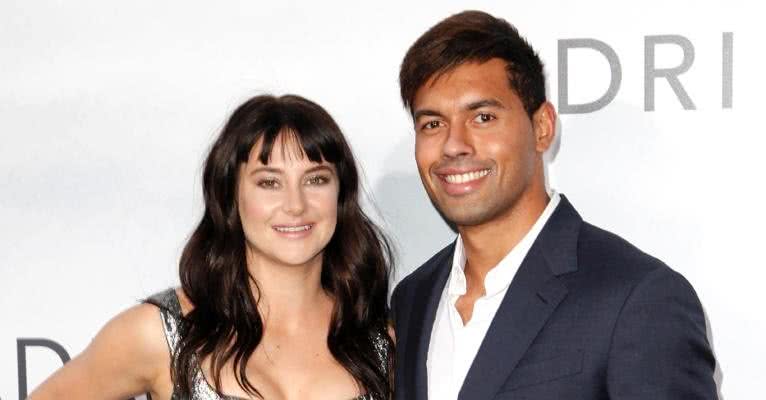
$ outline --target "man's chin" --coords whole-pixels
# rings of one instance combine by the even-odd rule
[[[474,226],[483,224],[492,218],[492,217],[488,211],[477,206],[466,205],[458,206],[460,207],[438,205],[437,207],[441,215],[449,222],[458,226]]]

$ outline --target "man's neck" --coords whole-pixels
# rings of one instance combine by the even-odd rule
[[[489,271],[495,267],[524,237],[530,230],[544,210],[550,199],[545,190],[533,191],[519,198],[514,206],[503,214],[483,224],[474,226],[458,227],[463,244],[466,264],[464,269],[469,286],[480,285],[480,288],[468,288],[469,291],[484,293],[484,279]]]

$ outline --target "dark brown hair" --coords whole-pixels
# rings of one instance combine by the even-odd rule
[[[534,50],[512,25],[506,21],[480,11],[465,11],[446,18],[432,27],[420,37],[416,41],[408,50],[401,65],[399,77],[401,96],[406,108],[412,112],[412,104],[417,90],[430,79],[438,76],[466,62],[484,62],[494,58],[504,59],[507,64],[507,72],[510,86],[521,99],[527,113],[530,117],[546,100],[545,91],[545,81],[542,62]]]
[[[364,213],[359,203],[360,184],[355,160],[341,131],[328,113],[318,105],[299,96],[289,95],[278,97],[262,95],[250,99],[236,109],[213,145],[205,163],[203,175],[204,215],[184,248],[180,261],[180,277],[182,288],[195,308],[185,316],[178,350],[173,359],[173,380],[184,398],[191,394],[197,363],[208,356],[211,360],[212,381],[220,394],[222,368],[231,359],[238,384],[251,395],[261,396],[245,374],[247,362],[262,339],[264,326],[257,309],[258,295],[251,292],[251,282],[258,284],[248,271],[245,259],[245,240],[238,211],[236,191],[240,166],[247,161],[254,146],[259,140],[264,141],[258,158],[266,165],[278,135],[291,134],[310,161],[317,162],[326,161],[335,165],[340,183],[336,230],[323,252],[321,284],[335,301],[327,344],[333,356],[355,379],[362,389],[388,399],[391,393],[389,376],[393,351],[388,351],[387,360],[380,360],[374,344],[382,336],[392,350],[394,346],[387,334],[387,298],[389,273],[392,260],[390,247],[386,238]]]

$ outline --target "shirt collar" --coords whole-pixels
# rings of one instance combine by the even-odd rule
[[[484,284],[487,297],[492,296],[505,291],[510,284],[515,274],[529,250],[547,221],[560,202],[560,194],[551,189],[549,202],[534,224],[517,245],[493,268],[487,273]],[[447,287],[447,294],[451,296],[460,296],[465,294],[467,290],[464,269],[466,261],[462,238],[459,234],[456,240],[452,266]]]

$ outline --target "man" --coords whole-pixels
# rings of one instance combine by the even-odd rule
[[[443,249],[399,284],[391,298],[397,339],[396,398],[409,400],[490,399],[712,399],[717,397],[713,376],[715,361],[706,338],[704,315],[694,290],[682,276],[615,235],[584,222],[564,195],[546,191],[542,156],[554,140],[556,114],[546,97],[542,63],[535,52],[510,24],[485,13],[470,11],[448,17],[421,36],[407,52],[400,70],[401,97],[413,117],[416,134],[416,159],[421,179],[431,199],[444,217],[456,226],[459,234],[455,242]]]

